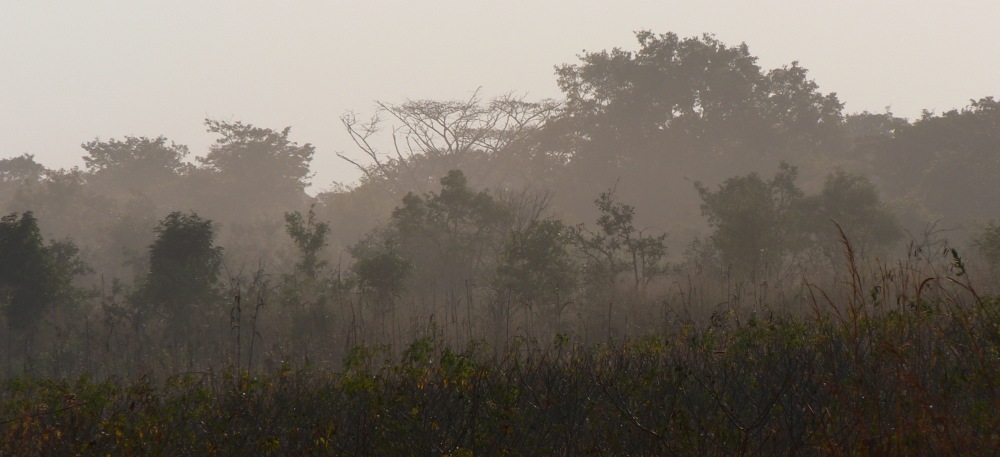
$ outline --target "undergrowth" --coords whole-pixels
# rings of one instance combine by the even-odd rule
[[[285,366],[267,376],[233,372],[180,374],[165,379],[53,380],[18,378],[6,380],[0,390],[0,455],[183,455],[750,455],[805,454],[862,455],[988,455],[1000,452],[1000,360],[999,299],[989,296],[967,303],[925,298],[885,312],[824,313],[810,318],[720,312],[708,324],[678,323],[667,335],[584,347],[561,335],[551,345],[519,340],[496,352],[478,341],[456,352],[428,337],[414,342],[397,357],[385,347],[355,347],[339,371]]]
[[[289,363],[253,372],[248,364],[162,376],[147,375],[57,378],[24,374],[0,380],[0,455],[845,455],[1000,455],[1000,296],[977,294],[956,251],[945,267],[918,269],[911,263],[861,265],[845,237],[846,269],[835,290],[804,283],[810,310],[796,312],[731,304],[702,319],[690,317],[665,320],[654,334],[592,343],[561,332],[551,341],[515,337],[499,348],[477,339],[458,349],[437,331],[397,349],[389,345],[354,345],[336,368],[317,363]]]

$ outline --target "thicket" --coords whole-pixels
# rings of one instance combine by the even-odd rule
[[[953,257],[949,269],[930,276],[914,262],[866,267],[849,257],[841,296],[810,286],[810,315],[791,315],[766,308],[721,307],[705,322],[677,316],[665,321],[656,334],[585,346],[562,334],[547,342],[516,338],[501,348],[473,340],[462,351],[444,343],[439,331],[413,341],[400,354],[382,345],[352,346],[339,370],[290,362],[260,374],[232,368],[154,376],[147,375],[49,380],[24,376],[5,379],[0,390],[0,454],[84,454],[423,455],[763,455],[788,454],[883,455],[990,455],[1000,451],[1000,299],[978,296],[963,275],[961,258]]]

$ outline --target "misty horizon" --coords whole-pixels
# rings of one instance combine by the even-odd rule
[[[999,449],[1000,369],[1000,108],[997,28],[967,26],[968,18],[1000,17],[1000,7],[963,1],[949,6],[902,2],[802,6],[787,0],[749,3],[556,3],[491,6],[404,4],[193,5],[151,6],[109,0],[85,6],[18,5],[0,19],[0,76],[0,152],[0,455],[126,454],[353,455],[972,455]]]

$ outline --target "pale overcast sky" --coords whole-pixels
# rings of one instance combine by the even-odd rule
[[[347,109],[370,114],[374,100],[398,102],[408,99],[466,99],[479,86],[487,96],[513,91],[535,98],[560,98],[553,66],[573,62],[583,50],[637,49],[633,31],[645,29],[688,36],[712,33],[731,46],[745,41],[766,70],[798,59],[825,92],[837,92],[848,112],[883,111],[889,105],[898,116],[918,117],[922,109],[942,111],[967,105],[969,99],[1000,94],[1000,1],[835,1],[778,0],[592,1],[577,0],[435,1],[270,1],[0,0],[0,159],[30,153],[49,168],[82,166],[81,142],[134,135],[166,136],[201,156],[214,139],[201,124],[205,117],[243,121],[276,129],[291,125],[293,140],[316,145],[314,189],[327,188],[332,181],[352,182],[358,174],[334,155],[336,151],[354,152],[338,120]]]

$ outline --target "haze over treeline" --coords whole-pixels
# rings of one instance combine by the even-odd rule
[[[589,52],[555,70],[563,99],[535,100],[517,94],[449,100],[389,100],[342,115],[341,122],[352,141],[341,158],[363,174],[358,182],[310,195],[315,147],[292,138],[295,126],[257,125],[253,119],[205,119],[205,128],[217,138],[212,145],[183,145],[158,135],[81,139],[84,168],[49,170],[28,154],[0,159],[0,279],[6,336],[24,342],[19,356],[8,346],[7,360],[32,360],[30,346],[62,345],[54,335],[72,334],[76,346],[53,352],[46,369],[92,369],[97,352],[120,355],[102,369],[191,366],[231,359],[235,331],[238,364],[254,364],[253,344],[269,364],[294,357],[339,359],[351,345],[377,342],[398,343],[430,333],[455,341],[482,338],[499,345],[517,335],[545,339],[557,334],[588,340],[653,332],[671,308],[709,314],[718,303],[754,302],[792,311],[803,304],[802,279],[826,276],[843,261],[844,238],[860,258],[940,254],[946,245],[960,247],[972,273],[992,287],[999,258],[1000,103],[989,94],[971,94],[968,104],[910,120],[885,112],[846,113],[833,88],[820,88],[798,62],[763,69],[745,44],[724,43],[711,36],[683,37],[670,33],[638,32],[635,48]],[[173,358],[150,359],[152,341],[166,341]]]

